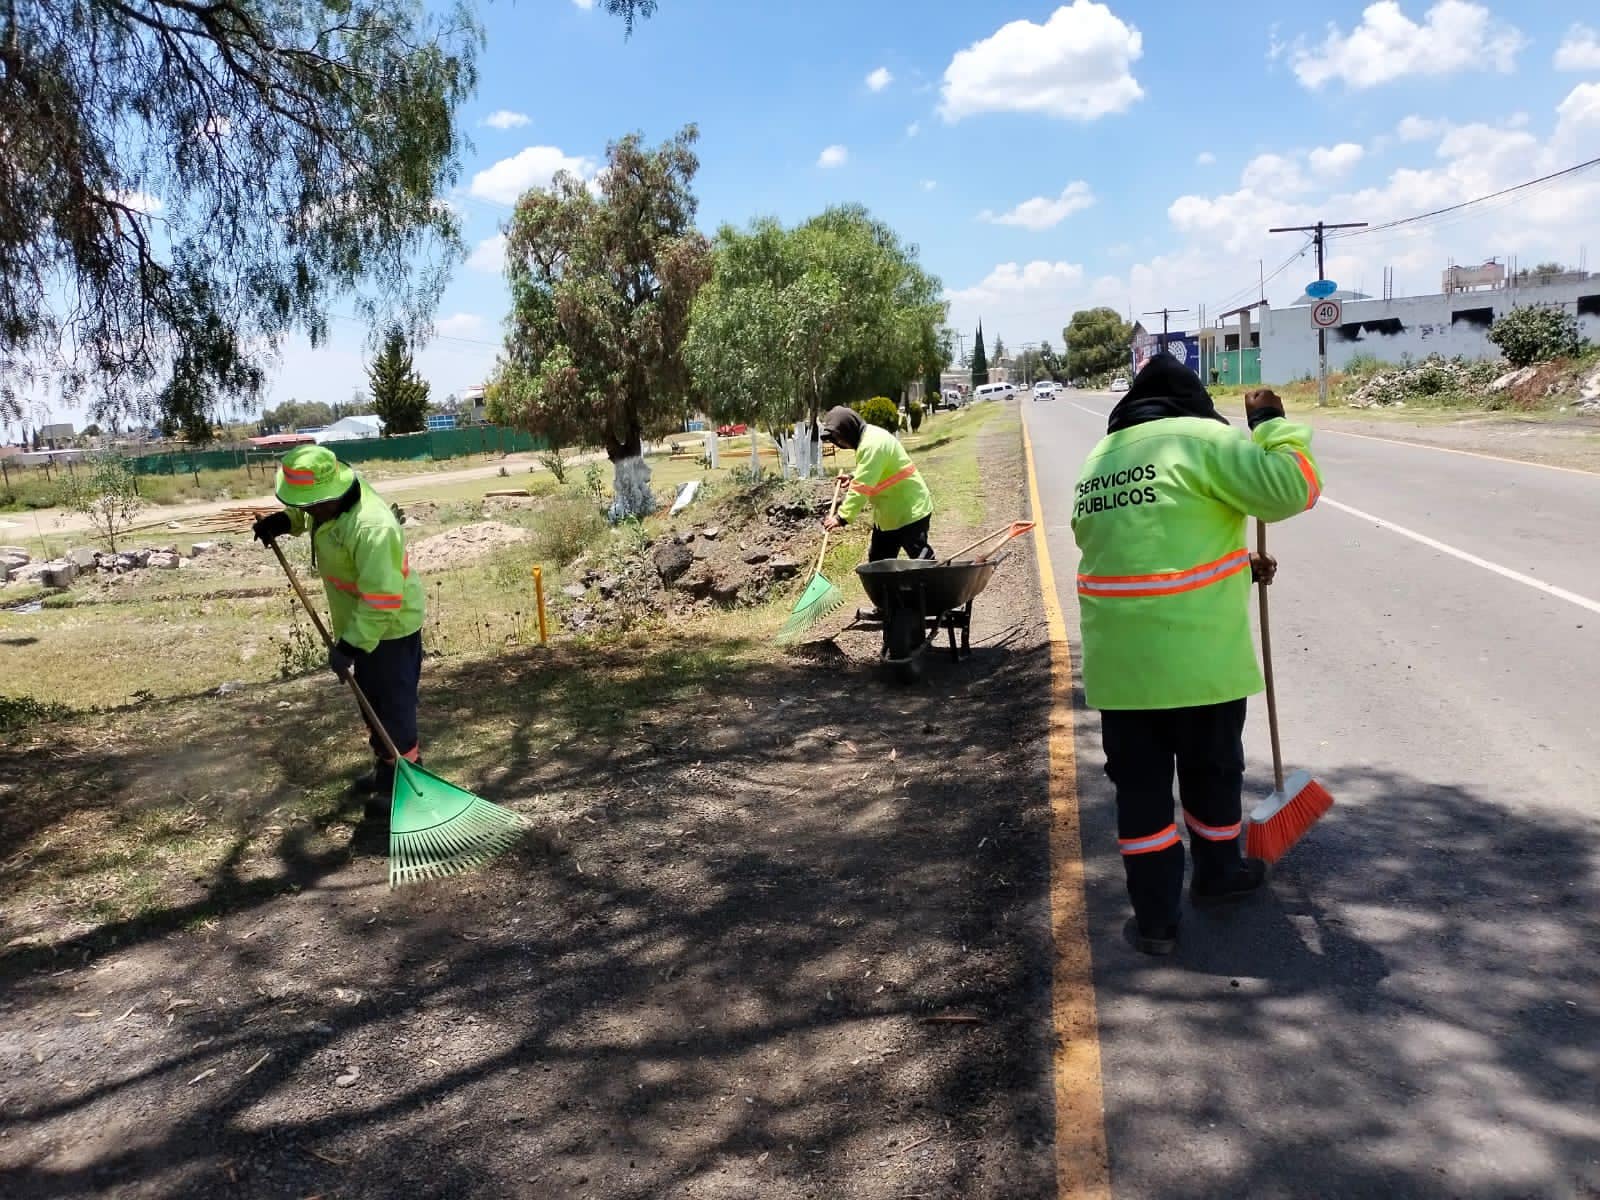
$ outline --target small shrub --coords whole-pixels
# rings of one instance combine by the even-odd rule
[[[43,722],[65,718],[73,714],[71,709],[58,703],[43,701],[28,696],[14,697],[0,695],[0,733],[9,733]]]
[[[1410,383],[1410,390],[1415,394],[1422,396],[1436,396],[1450,390],[1455,380],[1455,375],[1442,361],[1428,360],[1413,373]]]
[[[913,401],[908,405],[907,413],[910,429],[914,434],[919,430],[924,418],[924,406],[918,401]]]
[[[118,535],[131,525],[144,506],[135,476],[126,458],[113,454],[102,454],[93,457],[89,471],[71,473],[61,484],[59,489],[63,502],[87,517],[95,530],[106,542],[112,553],[116,552]]]
[[[1522,367],[1582,353],[1585,345],[1575,316],[1559,308],[1522,306],[1514,308],[1494,322],[1488,336],[1513,366]]]
[[[852,406],[866,423],[878,426],[892,433],[897,432],[900,426],[899,413],[894,401],[885,396],[876,396]]]
[[[584,477],[584,489],[590,496],[596,500],[602,499],[604,494],[603,475],[599,462],[591,462],[586,469]]]
[[[291,602],[288,607],[290,626],[287,636],[281,639],[275,639],[278,649],[280,679],[291,679],[308,674],[325,666],[328,658],[326,649],[307,621],[302,620],[300,610],[296,604]]]
[[[606,530],[606,521],[590,497],[578,495],[555,496],[534,514],[533,523],[535,553],[542,559],[564,565],[575,559]]]
[[[1384,365],[1375,355],[1368,353],[1360,353],[1355,355],[1348,361],[1343,369],[1346,375],[1361,378],[1369,377],[1384,369]]]
[[[567,475],[567,460],[563,450],[560,446],[554,446],[540,454],[539,462],[547,469],[558,484],[565,484]]]

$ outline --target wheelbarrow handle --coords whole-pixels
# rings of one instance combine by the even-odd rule
[[[1016,521],[1001,529],[992,532],[962,548],[942,561],[941,565],[949,565],[957,558],[991,541],[998,539],[1008,541],[1032,530],[1036,523],[1031,521]]]

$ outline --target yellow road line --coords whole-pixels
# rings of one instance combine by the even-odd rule
[[[1071,654],[1047,542],[1031,440],[1024,420],[1023,435],[1036,557],[1050,641],[1052,680],[1049,744],[1051,818],[1050,837],[1050,900],[1053,944],[1052,994],[1055,1155],[1058,1195],[1076,1200],[1108,1200],[1111,1194],[1104,1121],[1100,1050],[1087,923],[1080,823],[1077,801]]]
[[[1340,436],[1470,457],[1503,463],[1531,467],[1594,478],[1598,472],[1546,463],[1448,447],[1418,441],[1367,434],[1361,434],[1321,425],[1312,427],[1319,433],[1326,432]]]

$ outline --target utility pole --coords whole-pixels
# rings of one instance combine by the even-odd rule
[[[1324,257],[1325,231],[1333,229],[1354,229],[1367,227],[1367,222],[1329,223],[1318,221],[1315,225],[1298,227],[1277,227],[1268,229],[1268,233],[1299,232],[1312,234],[1316,252],[1317,278],[1320,282],[1325,278]],[[1319,392],[1318,407],[1327,406],[1327,371],[1326,330],[1318,327],[1319,381]]]
[[[1170,316],[1188,313],[1189,309],[1174,310],[1167,308],[1143,313],[1142,315],[1154,316],[1159,315],[1163,318],[1160,346],[1161,352],[1165,352],[1168,339],[1169,321]]]

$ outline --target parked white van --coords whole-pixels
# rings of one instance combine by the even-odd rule
[[[1009,383],[991,383],[982,385],[975,389],[973,393],[974,402],[1014,398],[1017,393],[1015,386]]]

